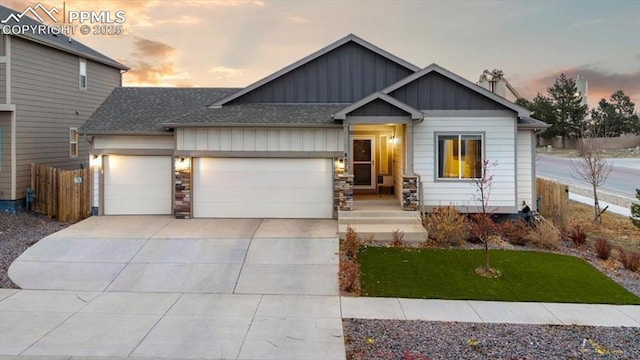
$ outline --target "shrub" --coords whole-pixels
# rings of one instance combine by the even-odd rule
[[[343,243],[343,249],[345,256],[351,259],[355,259],[360,246],[360,239],[358,234],[350,225],[347,229],[346,237]]]
[[[355,296],[360,295],[361,288],[360,279],[360,264],[355,261],[341,261],[339,269],[339,282],[341,291],[348,293]]]
[[[594,244],[598,258],[602,259],[603,260],[607,260],[610,256],[612,251],[612,247],[610,243],[610,242],[605,239],[601,238],[597,238],[599,239],[596,239],[595,244]]]
[[[576,247],[581,247],[585,245],[587,239],[587,235],[585,231],[578,225],[576,225],[568,232],[567,236],[573,243]]]
[[[404,232],[399,230],[400,229],[397,229],[392,232],[392,240],[391,245],[394,247],[399,247],[403,245]]]
[[[466,217],[458,212],[455,208],[451,206],[439,207],[427,215],[425,221],[425,226],[427,230],[429,238],[430,238],[440,244],[460,245],[465,241],[468,236],[469,231]]]
[[[628,270],[637,272],[640,271],[640,253],[629,251],[628,252],[621,248],[619,248],[619,258],[622,263],[624,268]]]
[[[476,242],[483,243],[491,238],[495,235],[499,233],[499,227],[492,218],[491,214],[483,213],[470,214],[469,229],[472,236],[471,241]]]
[[[527,234],[530,229],[529,225],[523,220],[520,219],[516,220],[509,220],[502,222],[499,226],[499,232],[504,239],[510,243],[514,245],[526,245],[528,241]]]
[[[560,243],[561,239],[561,234],[559,230],[554,227],[551,223],[544,221],[540,223],[536,227],[531,229],[527,235],[527,239],[533,244],[538,247],[542,248],[551,249],[555,249],[559,248]]]

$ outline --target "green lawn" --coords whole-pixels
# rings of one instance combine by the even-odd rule
[[[548,253],[525,251],[491,250],[491,266],[501,271],[503,276],[498,279],[488,279],[476,275],[474,269],[484,264],[484,250],[458,250],[432,249],[410,250],[399,248],[371,247],[362,247],[358,256],[361,266],[362,292],[363,296],[446,299],[554,302],[623,304],[640,304],[640,298],[632,294],[583,260],[575,257]]]

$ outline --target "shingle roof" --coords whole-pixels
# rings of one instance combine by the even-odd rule
[[[165,132],[164,123],[170,122],[174,119],[199,109],[204,108],[208,105],[237,91],[237,88],[164,88],[142,87],[121,87],[114,90],[80,129],[80,133],[84,134],[107,133],[128,133]]]
[[[280,125],[299,125],[306,126],[323,125],[339,125],[332,119],[332,115],[349,104],[269,104],[261,103],[255,104],[225,105],[220,108],[210,108],[206,107],[176,118],[172,121],[168,121],[165,125],[174,127],[178,126],[206,124],[223,126],[236,125],[269,125],[273,126]]]
[[[63,34],[43,33],[20,32],[17,36],[36,41],[63,51],[78,55],[122,70],[128,70],[128,67],[106,56]],[[18,23],[11,18],[7,23],[1,24],[2,26],[22,25],[37,26],[43,24],[27,16],[23,16]],[[5,20],[12,14],[19,15],[21,11],[16,11],[0,5],[0,20]]]

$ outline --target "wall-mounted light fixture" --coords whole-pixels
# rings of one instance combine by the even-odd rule
[[[400,142],[400,139],[394,136],[391,136],[389,139],[389,143],[392,144],[396,144]]]
[[[335,161],[335,165],[336,169],[340,171],[344,171],[345,167],[344,159],[342,158],[340,158]]]
[[[94,155],[91,156],[90,161],[90,165],[92,168],[95,167],[101,167],[102,165],[102,157],[103,156],[94,154]]]
[[[175,169],[178,170],[185,170],[190,168],[190,158],[180,156],[182,157],[176,157],[175,164]]]

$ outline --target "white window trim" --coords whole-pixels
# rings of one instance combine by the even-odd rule
[[[460,170],[459,173],[458,178],[448,177],[439,177],[440,169],[439,165],[440,161],[439,136],[458,136],[458,141],[461,141],[461,136],[480,136],[481,145],[482,149],[481,156],[481,160],[484,161],[486,157],[485,146],[485,139],[486,137],[484,132],[436,132],[435,135],[435,176],[435,180],[444,182],[448,181],[459,182],[475,182],[481,178],[467,178],[461,177],[462,172]],[[461,156],[461,147],[459,147],[459,156]]]
[[[87,67],[87,63],[86,59],[82,58],[79,58],[79,89],[82,90],[87,90],[88,84]],[[83,76],[84,78],[84,87],[83,84]]]
[[[69,128],[69,154],[71,158],[77,158],[79,155],[79,137],[78,128],[74,127],[70,127],[72,128]],[[74,152],[74,144],[75,146],[75,155]]]

